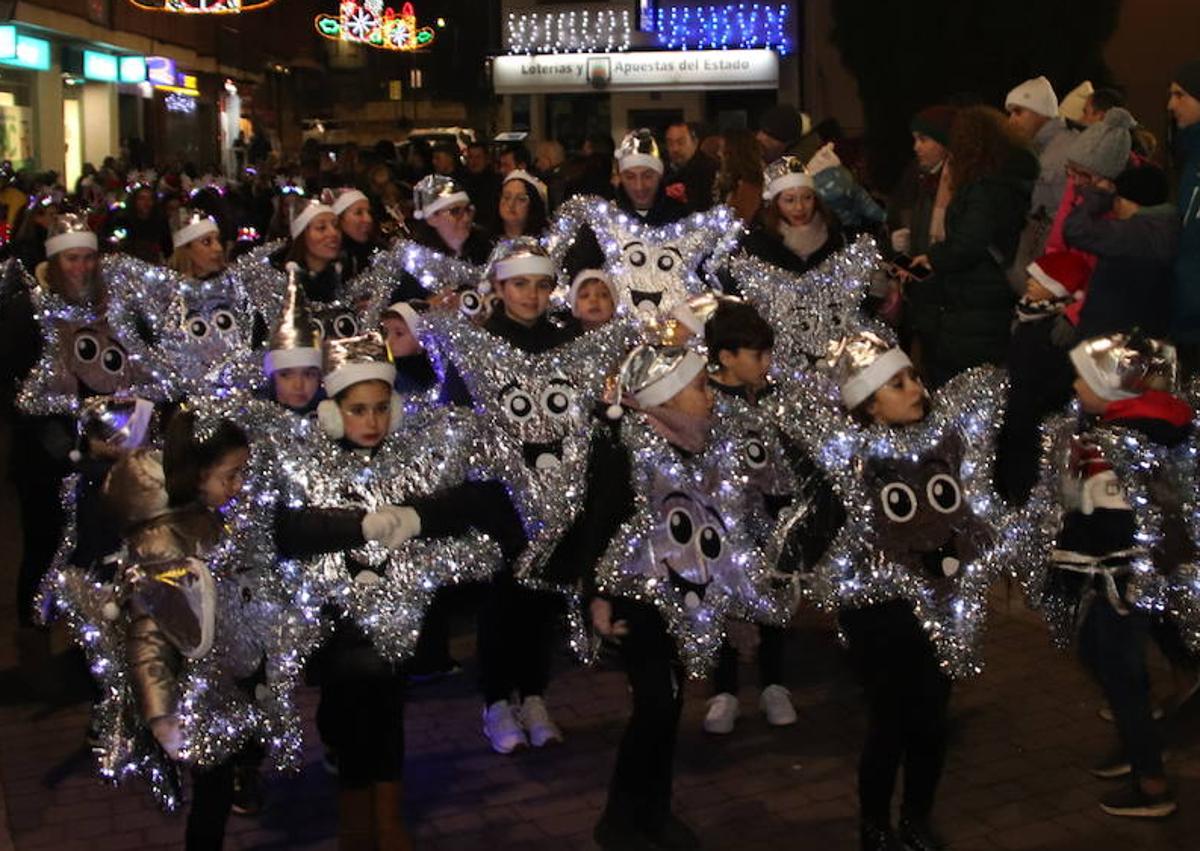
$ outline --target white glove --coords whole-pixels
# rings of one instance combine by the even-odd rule
[[[368,513],[362,520],[362,530],[365,538],[369,541],[379,542],[392,549],[397,549],[411,538],[419,534],[421,529],[420,518],[415,510],[406,506],[385,506],[377,511]]]
[[[150,722],[151,731],[155,739],[171,759],[178,759],[183,743],[183,739],[179,719],[176,715],[163,715]]]
[[[894,251],[898,253],[909,253],[911,242],[911,229],[907,228],[901,228],[891,232],[891,243]]]

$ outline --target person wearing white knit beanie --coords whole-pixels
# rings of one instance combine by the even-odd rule
[[[1054,218],[1066,187],[1066,171],[1067,149],[1075,135],[1059,115],[1059,101],[1049,80],[1043,75],[1021,83],[1010,91],[1005,100],[1005,109],[1009,116],[1010,126],[1029,143],[1038,157],[1041,169],[1031,200],[1030,213],[1036,215],[1040,213],[1050,219]]]

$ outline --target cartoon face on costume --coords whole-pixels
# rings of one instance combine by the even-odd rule
[[[725,585],[733,568],[732,549],[728,542],[728,526],[712,501],[700,490],[656,475],[650,499],[652,507],[657,513],[657,521],[651,533],[651,547],[654,560],[653,571],[666,576],[688,610],[697,609],[703,601],[710,585],[715,581]]]
[[[206,299],[188,308],[181,324],[187,342],[201,358],[208,363],[239,347],[241,343],[241,332],[232,308],[226,301],[219,299]]]
[[[494,402],[499,413],[500,424],[521,441],[525,465],[529,470],[556,470],[563,462],[564,440],[570,432],[578,428],[585,416],[580,403],[575,385],[563,375],[559,374],[544,378],[530,376],[511,381],[498,390]]]
[[[80,323],[62,321],[58,323],[61,344],[54,383],[58,392],[87,396],[112,394],[129,386],[133,379],[131,366],[125,347],[112,336],[106,322]]]
[[[827,294],[813,293],[811,297],[798,299],[795,306],[795,312],[791,324],[795,331],[795,342],[800,351],[813,362],[826,355],[829,343],[859,329],[862,324],[859,307],[864,294],[858,293],[832,298]]]
[[[683,282],[687,274],[683,253],[673,244],[656,245],[640,239],[630,239],[622,245],[621,257],[623,272],[615,278],[619,291],[626,302],[640,312],[653,312],[668,308],[685,299],[688,293]]]
[[[915,461],[894,459],[870,463],[867,470],[868,482],[876,496],[873,504],[875,527],[881,551],[894,561],[927,578],[943,579],[955,576],[962,564],[975,560],[996,541],[994,531],[973,513],[967,501],[959,473],[963,455],[962,441],[952,432],[934,450]]]
[[[362,326],[358,312],[349,306],[335,303],[326,305],[309,307],[313,330],[319,341],[332,340],[357,336],[363,332]]]

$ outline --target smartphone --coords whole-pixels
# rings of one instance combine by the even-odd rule
[[[890,262],[892,267],[904,271],[917,280],[923,280],[929,277],[931,271],[926,267],[922,266],[912,267],[913,258],[909,255],[905,253],[901,253],[894,256]]]

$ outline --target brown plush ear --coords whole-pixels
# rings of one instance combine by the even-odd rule
[[[961,466],[965,450],[961,433],[956,427],[947,430],[938,444],[933,455],[945,460],[956,473]]]
[[[57,335],[57,348],[54,355],[53,375],[49,376],[47,389],[52,392],[67,395],[77,395],[79,391],[78,378],[74,370],[74,355],[73,350],[75,333],[82,325],[61,321],[55,323]]]

